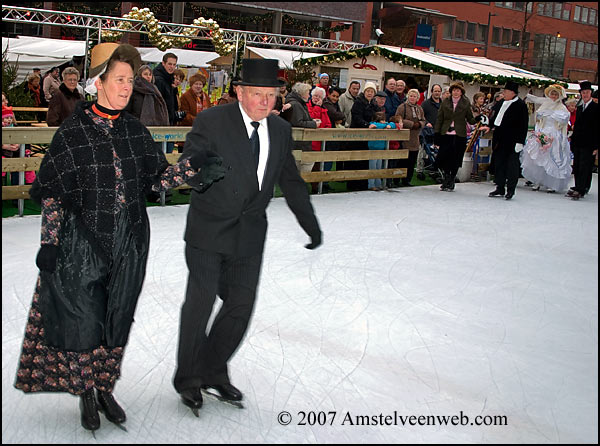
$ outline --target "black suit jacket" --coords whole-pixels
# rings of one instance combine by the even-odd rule
[[[525,144],[526,136],[527,138],[529,116],[527,106],[523,100],[519,98],[518,100],[511,104],[505,112],[500,126],[495,126],[494,123],[497,113],[495,113],[493,120],[490,125],[494,130],[493,136],[494,140],[494,144],[497,144],[501,147],[514,148],[517,143]],[[500,111],[503,101],[499,101],[498,112]]]
[[[599,142],[598,139],[599,134],[598,129],[598,123],[599,105],[591,100],[591,102],[583,112],[583,105],[577,106],[576,118],[571,139],[571,146],[575,147],[588,148],[592,151],[598,149]]]
[[[200,113],[194,121],[192,131],[187,135],[183,157],[187,158],[199,151],[208,149],[218,153],[224,159],[223,164],[227,169],[225,178],[213,184],[203,194],[193,190],[184,240],[197,248],[213,252],[241,256],[250,256],[262,253],[267,229],[266,209],[272,196],[275,183],[279,183],[289,207],[306,233],[310,236],[320,233],[320,228],[312,207],[306,184],[299,174],[292,153],[291,125],[275,115],[270,115],[267,119],[270,144],[267,164],[261,190],[260,191],[250,143],[238,102],[211,108]]]

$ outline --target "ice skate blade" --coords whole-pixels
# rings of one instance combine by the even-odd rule
[[[217,394],[213,393],[206,389],[202,389],[202,393],[207,397],[233,406],[239,409],[244,409],[244,406],[241,401],[234,401],[226,399]]]
[[[200,417],[199,414],[199,409],[193,408],[191,408],[192,413],[198,418]]]

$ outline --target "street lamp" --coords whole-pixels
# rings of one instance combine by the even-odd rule
[[[484,57],[488,58],[487,57],[487,53],[489,42],[490,27],[491,19],[492,16],[496,16],[497,14],[489,12],[488,15],[488,21],[486,37],[485,48]]]

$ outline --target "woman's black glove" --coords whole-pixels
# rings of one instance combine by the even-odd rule
[[[36,259],[36,264],[41,271],[52,273],[55,271],[57,258],[58,257],[59,247],[55,245],[43,244],[38,252]]]
[[[310,234],[311,239],[311,243],[306,245],[305,246],[306,249],[310,249],[311,250],[315,249],[322,244],[322,235],[320,231],[316,233],[311,235]]]
[[[200,171],[197,176],[200,179],[198,180],[206,186],[202,189],[205,189],[214,182],[218,181],[224,178],[226,172],[226,168],[222,166],[223,159],[218,156],[214,157],[209,157],[206,162],[206,163],[201,166]]]

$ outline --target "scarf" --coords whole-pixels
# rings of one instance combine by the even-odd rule
[[[510,101],[504,100],[504,101],[494,122],[495,127],[496,126],[500,126],[502,122],[503,117],[506,111],[509,107],[511,105],[519,99],[519,98],[520,97],[516,96],[511,100]]]
[[[162,126],[169,125],[168,112],[166,104],[157,87],[142,77],[137,77],[135,81],[133,89],[134,93],[142,95],[143,99],[141,111],[139,119],[145,126]]]

